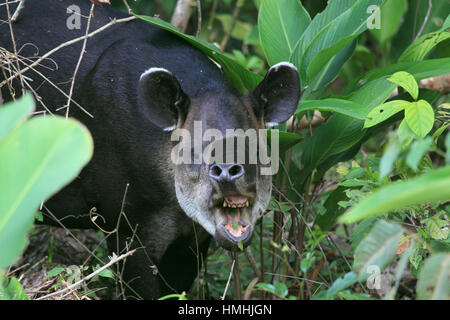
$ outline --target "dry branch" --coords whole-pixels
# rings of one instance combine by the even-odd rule
[[[100,273],[104,270],[108,268],[112,265],[116,263],[133,254],[137,250],[135,249],[130,251],[126,253],[119,256],[112,257],[110,261],[106,264],[84,278],[63,289],[38,298],[35,300],[42,300],[50,298],[50,297],[64,293],[75,288],[84,282],[85,282],[91,279]]]
[[[191,16],[192,12],[191,0],[178,0],[174,10],[174,12],[171,19],[171,24],[175,26],[179,31],[184,32],[185,32],[188,23]]]

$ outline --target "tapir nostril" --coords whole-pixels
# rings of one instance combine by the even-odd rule
[[[219,165],[213,165],[210,169],[210,176],[216,178],[220,177],[220,176],[222,172],[222,170]]]
[[[210,169],[209,173],[210,177],[220,182],[225,181],[231,181],[238,178],[244,174],[244,168],[242,165],[238,164],[224,165],[226,164],[215,164],[210,167]]]
[[[244,169],[242,165],[233,165],[229,168],[229,172],[232,178],[233,179],[239,177],[244,173]]]

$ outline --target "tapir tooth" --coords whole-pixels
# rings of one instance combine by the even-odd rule
[[[246,207],[250,206],[249,205],[248,199],[245,204]]]
[[[227,203],[224,199],[223,206],[223,207],[227,207]]]

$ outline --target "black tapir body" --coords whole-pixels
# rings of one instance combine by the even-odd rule
[[[110,251],[122,252],[131,241],[131,247],[139,247],[135,254],[127,258],[123,276],[130,288],[129,295],[142,298],[156,298],[171,292],[189,289],[197,274],[201,255],[206,253],[211,236],[226,249],[235,248],[240,240],[245,246],[250,243],[255,222],[265,211],[271,196],[271,177],[260,173],[260,165],[231,163],[194,164],[176,163],[171,158],[174,145],[171,136],[174,130],[182,128],[193,134],[196,123],[201,123],[203,130],[213,128],[222,134],[228,129],[261,129],[266,125],[286,121],[294,112],[300,96],[299,78],[296,68],[287,63],[280,63],[269,70],[264,79],[253,92],[241,97],[227,81],[221,69],[203,54],[175,35],[138,20],[116,24],[88,39],[86,49],[77,74],[72,99],[90,113],[91,117],[74,103],[70,103],[69,116],[77,118],[87,126],[94,138],[94,157],[73,182],[45,203],[45,223],[59,225],[49,214],[49,211],[68,228],[101,228],[108,231],[115,230],[122,207],[125,214],[120,220],[119,239],[109,237]],[[84,35],[91,4],[86,0],[29,0],[13,26],[16,48],[22,69],[60,44]],[[34,68],[24,73],[24,79],[37,93],[48,110],[55,114],[65,115],[67,98],[60,90],[68,94],[77,61],[80,56],[83,40],[57,51]],[[128,16],[105,6],[96,6],[90,27],[92,32],[114,19]],[[0,46],[14,54],[7,18],[6,6],[0,6]],[[21,91],[19,78],[1,88],[5,101],[11,100],[11,91],[19,96]],[[68,19],[73,19],[73,13],[67,9],[74,4],[81,10],[81,27],[73,29],[68,27]],[[9,70],[14,67],[3,59],[0,82],[10,75]],[[11,13],[18,4],[10,4]]]

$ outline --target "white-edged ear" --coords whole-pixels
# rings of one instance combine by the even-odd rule
[[[138,101],[144,112],[152,122],[165,131],[171,131],[175,129],[178,123],[184,122],[189,102],[189,98],[182,90],[178,81],[172,73],[166,69],[158,67],[152,67],[141,74],[138,87]]]
[[[286,67],[291,68],[296,71],[298,72],[298,71],[294,64],[293,64],[289,62],[280,62],[272,66],[269,70],[272,70],[276,72],[281,67]]]
[[[176,125],[174,125],[169,127],[163,128],[163,130],[168,132],[172,131],[176,129]]]
[[[257,117],[262,117],[267,127],[277,125],[289,119],[294,113],[301,95],[300,80],[299,74],[296,67],[291,62],[280,62],[270,68],[264,78],[251,94],[252,97],[257,103],[254,110]]]
[[[157,67],[154,67],[150,68],[141,74],[140,79],[141,80],[146,76],[152,73],[157,72],[164,72],[169,74],[172,75],[172,73],[166,69]]]
[[[269,128],[274,127],[280,124],[276,122],[266,122],[265,125],[266,128]]]

